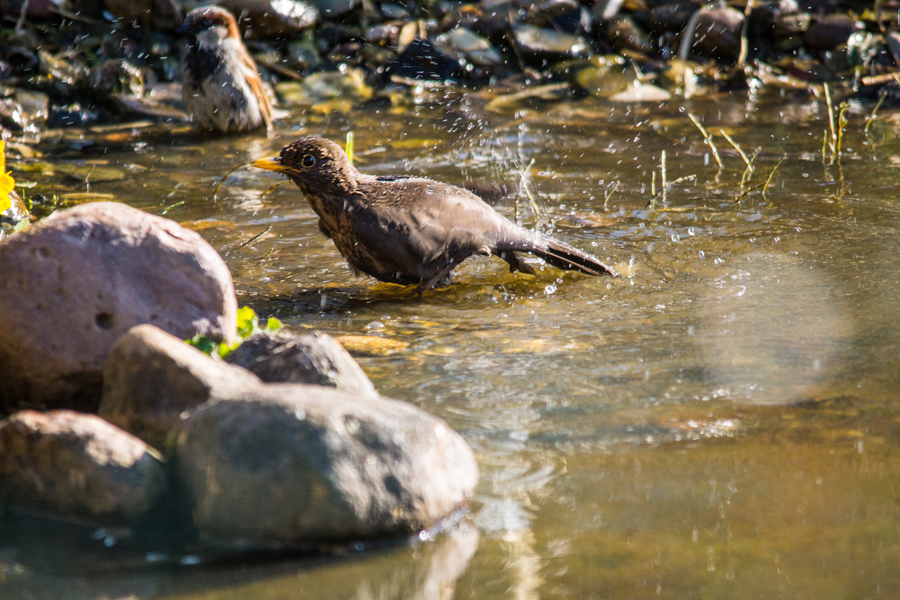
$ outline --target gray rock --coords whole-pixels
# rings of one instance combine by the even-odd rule
[[[63,410],[46,413],[25,410],[0,422],[0,502],[13,508],[57,519],[108,526],[125,523],[147,513],[166,490],[166,475],[159,455],[145,443],[95,416]]]
[[[152,325],[139,325],[130,330],[111,348],[103,375],[103,391],[98,414],[114,424],[159,448],[163,448],[169,432],[180,420],[181,414],[209,401],[238,398],[262,384],[256,376],[246,370],[212,358],[178,338]]]
[[[503,63],[503,57],[490,43],[486,38],[482,37],[463,27],[457,27],[438,36],[435,40],[436,46],[450,55],[460,57],[478,66],[496,66]]]
[[[384,398],[361,399],[325,387],[294,384],[267,384],[242,400],[209,403],[191,413],[179,427],[173,460],[176,475],[190,497],[194,521],[206,542],[234,548],[301,548],[323,542],[413,533],[438,522],[471,499],[479,475],[474,455],[464,439],[442,421],[406,403]]]
[[[120,204],[103,202],[85,204],[54,214],[26,231],[0,240],[0,412],[21,403],[33,406],[76,408],[95,413],[99,399],[101,376],[109,349],[122,334],[137,324],[152,323],[184,340],[198,333],[230,340],[235,334],[237,305],[229,269],[212,247],[198,234],[170,221]]]
[[[646,54],[653,51],[653,45],[646,33],[640,28],[630,16],[621,16],[615,18],[608,23],[606,29],[606,33],[607,39],[614,48],[619,51],[634,51]]]
[[[547,28],[541,28],[530,25],[516,25],[512,28],[516,43],[523,54],[540,59],[553,60],[560,60],[566,58],[576,58],[586,56],[589,52],[589,46],[583,39],[570,34],[563,33]]]
[[[233,352],[226,357],[227,361],[250,371],[264,381],[270,383],[303,383],[333,387],[345,392],[365,397],[374,397],[378,395],[374,386],[357,362],[333,337],[319,332],[300,336],[296,336],[281,332],[277,333],[262,332],[250,336]]]

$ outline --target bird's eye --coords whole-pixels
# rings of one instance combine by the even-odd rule
[[[302,166],[307,167],[312,167],[316,164],[316,160],[314,156],[310,155],[304,155],[301,161]]]

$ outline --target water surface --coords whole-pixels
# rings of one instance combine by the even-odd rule
[[[183,131],[166,138],[156,129],[47,136],[40,146],[53,172],[33,176],[36,194],[101,193],[195,228],[222,253],[234,275],[240,301],[293,327],[392,340],[389,353],[358,358],[380,391],[438,415],[463,434],[475,450],[483,474],[472,514],[461,527],[427,541],[321,558],[212,562],[172,556],[155,568],[145,552],[111,536],[51,550],[25,534],[0,541],[0,597],[270,598],[859,598],[900,594],[900,384],[900,210],[894,189],[900,164],[894,112],[884,108],[868,132],[863,131],[871,106],[854,103],[839,162],[822,158],[822,139],[828,125],[824,102],[812,97],[728,96],[647,106],[613,105],[590,99],[493,109],[488,93],[434,93],[404,110],[375,105],[324,115],[296,113],[269,136],[198,139]],[[316,226],[316,219],[300,192],[271,173],[244,167],[231,174],[213,199],[212,188],[235,165],[275,154],[301,131],[341,141],[353,130],[359,169],[372,174],[413,173],[454,183],[527,181],[538,213],[524,192],[499,201],[498,211],[609,261],[624,274],[617,279],[591,278],[539,266],[537,276],[511,275],[500,259],[471,259],[454,272],[455,284],[417,299],[407,289],[354,276]],[[714,136],[725,167],[721,170],[688,114],[696,114]],[[719,133],[724,128],[749,156],[760,149],[748,178],[740,155]],[[75,558],[95,555],[127,564],[90,570]],[[667,183],[692,175],[658,196],[664,151]]]

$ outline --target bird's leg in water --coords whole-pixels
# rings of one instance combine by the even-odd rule
[[[419,297],[423,295],[425,291],[431,290],[439,284],[450,285],[450,279],[449,274],[456,264],[450,264],[431,278],[423,282],[413,290],[413,294]]]

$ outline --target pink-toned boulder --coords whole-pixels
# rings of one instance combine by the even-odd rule
[[[96,416],[64,410],[41,413],[29,410],[18,413],[0,423],[0,502],[16,509],[56,519],[107,526],[121,524],[140,517],[153,507],[167,489],[165,469],[158,454],[143,442]]]
[[[194,347],[152,325],[144,324],[131,329],[114,344],[109,353],[103,377],[103,391],[98,414],[110,422],[164,451],[169,431],[179,423],[183,414],[205,403],[239,398],[263,384],[259,378],[246,369],[212,358]]]
[[[184,340],[198,334],[231,340],[235,334],[237,305],[230,272],[218,253],[198,234],[170,221],[120,204],[102,202],[81,205],[52,215],[24,232],[0,240],[0,413],[22,406],[49,408],[74,408],[95,413],[99,400],[102,374],[108,351],[121,335],[137,324],[150,323]]]

